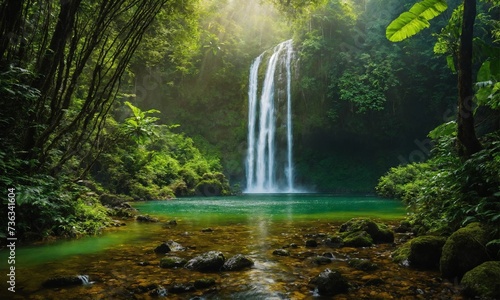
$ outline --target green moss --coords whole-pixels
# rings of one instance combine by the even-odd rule
[[[408,258],[410,254],[410,242],[408,242],[400,246],[394,251],[393,251],[391,255],[394,262],[404,265],[409,265],[409,261]]]
[[[184,259],[179,257],[172,256],[170,257],[165,257],[160,260],[160,264],[159,264],[161,268],[176,268],[183,267],[187,262],[188,261]]]
[[[438,268],[442,252],[442,248],[446,241],[446,237],[432,236],[421,236],[417,237],[409,242],[410,246],[410,251],[408,257],[409,262],[411,267],[422,268]]]
[[[351,247],[368,247],[373,245],[373,240],[371,236],[365,231],[357,231],[350,233],[346,234],[343,238],[344,246]]]
[[[390,243],[394,241],[394,235],[392,231],[384,224],[377,223],[369,219],[362,219],[354,218],[347,222],[342,225],[339,232],[345,232],[349,233],[363,231],[368,233],[374,243]]]
[[[464,294],[469,297],[480,297],[481,299],[488,298],[496,299],[500,298],[500,261],[488,261],[465,273],[461,282]]]
[[[486,245],[488,242],[488,231],[478,223],[472,223],[467,226],[456,231],[449,237],[443,247],[442,254],[440,261],[440,267],[443,278],[452,278],[456,277],[460,278],[468,271],[488,260],[488,255],[486,249]]]

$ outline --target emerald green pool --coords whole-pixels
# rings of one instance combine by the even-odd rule
[[[168,218],[176,218],[187,219],[191,222],[199,224],[214,225],[222,224],[226,222],[243,221],[251,222],[254,217],[264,217],[270,220],[290,220],[299,221],[315,219],[320,219],[332,221],[344,221],[354,217],[368,217],[382,219],[399,219],[405,215],[405,209],[400,201],[384,199],[371,196],[336,196],[320,194],[249,194],[240,196],[224,197],[183,198],[171,201],[158,201],[135,203],[134,206],[142,213]]]

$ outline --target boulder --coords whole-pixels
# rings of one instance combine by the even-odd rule
[[[318,277],[313,278],[309,283],[311,287],[315,289],[320,295],[325,296],[330,296],[348,292],[349,285],[346,279],[337,271],[331,271],[330,269],[326,269],[317,276]]]
[[[442,249],[446,241],[446,237],[434,236],[419,236],[409,241],[410,246],[408,258],[409,264],[412,267],[426,269],[433,269],[438,268],[442,252]]]
[[[360,232],[364,231],[370,235],[374,243],[392,243],[394,240],[394,233],[389,229],[387,225],[375,222],[369,219],[361,219],[355,218],[341,225],[340,232],[345,232],[344,237],[354,232]]]
[[[202,272],[212,272],[219,271],[225,262],[225,257],[221,252],[217,251],[209,251],[198,256],[190,260],[186,263],[185,268]]]
[[[227,271],[236,271],[251,267],[254,265],[254,262],[241,254],[237,254],[226,261],[223,266],[223,269]]]
[[[176,268],[183,267],[187,262],[188,261],[184,259],[179,257],[173,256],[168,256],[170,257],[165,257],[160,260],[159,266],[162,268]]]
[[[434,236],[419,236],[398,247],[392,254],[393,261],[394,261],[408,267],[413,267],[419,269],[434,269],[439,268],[440,259],[442,254],[442,248],[446,241],[446,237]]]
[[[443,277],[448,278],[457,278],[461,279],[464,274],[489,259],[487,251],[485,246],[488,242],[488,231],[478,223],[472,223],[458,230],[451,235],[446,241],[442,249],[442,253],[440,261],[440,269]]]
[[[461,284],[463,288],[463,292],[467,297],[485,299],[500,299],[500,261],[487,261],[467,272],[465,274],[462,279]]]

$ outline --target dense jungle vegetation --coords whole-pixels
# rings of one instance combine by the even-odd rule
[[[371,193],[376,189],[380,195],[399,198],[411,207],[413,221],[424,231],[432,228],[457,227],[471,221],[500,223],[500,110],[499,0],[477,1],[477,11],[473,12],[474,35],[470,37],[473,54],[468,71],[461,64],[463,2],[476,5],[476,1],[447,1],[448,8],[429,21],[418,19],[428,29],[395,44],[386,37],[387,26],[415,3],[398,1],[298,0],[239,1],[235,0],[137,0],[81,1],[5,0],[1,2],[0,85],[1,168],[0,182],[4,190],[15,187],[17,194],[18,234],[22,236],[37,239],[53,235],[74,236],[98,232],[111,213],[101,204],[114,195],[125,199],[146,200],[192,195],[224,195],[240,191],[244,180],[244,158],[246,150],[248,68],[254,58],[283,40],[293,38],[296,51],[293,97],[295,157],[298,184],[312,191],[340,193]],[[470,77],[467,91],[460,89],[464,73]],[[462,120],[468,120],[468,129],[464,130]],[[431,4],[445,2],[425,0]]]

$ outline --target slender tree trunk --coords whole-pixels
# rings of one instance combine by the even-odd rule
[[[458,84],[459,96],[458,107],[459,109],[457,121],[458,125],[458,139],[461,149],[460,153],[464,157],[468,157],[482,149],[481,145],[477,138],[474,127],[473,104],[474,91],[473,90],[472,67],[473,35],[473,30],[476,14],[476,0],[464,0],[464,7],[462,27],[462,31],[460,39],[458,62]]]
[[[21,34],[22,12],[24,1],[22,0],[8,0],[0,5],[0,33],[1,37],[0,42],[0,62],[4,63],[13,58],[4,58],[4,56],[8,51],[9,47],[21,41]]]

